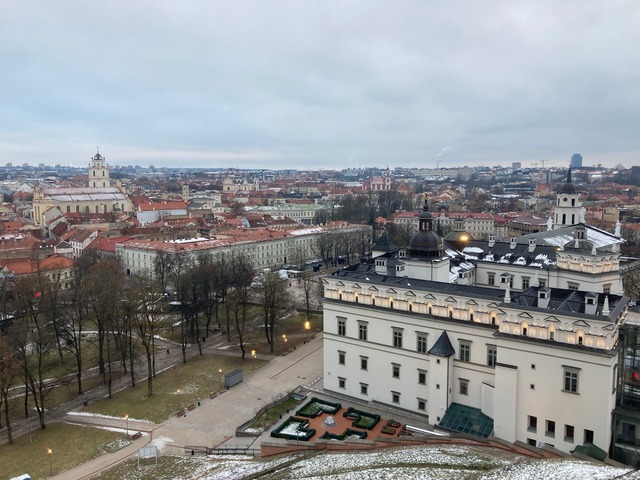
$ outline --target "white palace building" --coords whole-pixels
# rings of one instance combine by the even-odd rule
[[[520,441],[535,446],[549,445],[567,453],[584,444],[610,452],[618,381],[619,335],[627,317],[629,299],[622,295],[619,227],[614,235],[582,223],[582,207],[569,173],[568,181],[559,189],[556,221],[549,220],[548,231],[503,241],[470,242],[461,252],[449,248],[433,230],[433,220],[426,204],[419,218],[419,230],[406,248],[398,248],[384,235],[372,249],[371,260],[324,277],[324,386],[327,390],[421,415],[425,422],[447,430],[487,437],[491,435],[511,442]]]

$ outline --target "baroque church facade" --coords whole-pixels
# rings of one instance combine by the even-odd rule
[[[44,188],[39,185],[35,185],[32,210],[32,217],[35,224],[43,227],[47,219],[47,212],[56,207],[63,215],[72,213],[83,214],[105,214],[111,212],[118,212],[133,213],[133,206],[122,183],[118,180],[115,187],[111,186],[109,171],[105,158],[98,151],[91,161],[88,171],[89,175],[87,187],[71,188]]]
[[[471,241],[460,251],[448,246],[433,230],[433,219],[426,202],[419,219],[419,229],[406,248],[399,248],[384,235],[372,249],[372,259],[324,278],[324,388],[362,401],[383,403],[392,408],[419,415],[428,424],[447,430],[485,437],[492,435],[511,442],[520,441],[536,447],[549,446],[568,453],[585,444],[610,452],[619,384],[621,331],[627,319],[629,299],[623,295],[620,274],[620,228],[613,234],[583,224],[579,197],[569,174],[567,181],[559,190],[555,214],[546,231],[504,241]]]

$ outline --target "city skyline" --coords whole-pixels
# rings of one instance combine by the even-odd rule
[[[0,48],[6,73],[0,80],[4,108],[0,110],[0,163],[85,166],[98,145],[110,165],[210,168],[330,169],[397,166],[425,168],[509,164],[568,166],[572,153],[581,152],[586,166],[630,166],[640,163],[640,139],[635,132],[640,119],[640,54],[632,46],[640,43],[640,6],[635,2],[567,2],[537,1],[524,4],[502,1],[482,3],[455,1],[444,4],[369,2],[208,2],[192,0],[178,4],[168,1],[92,4],[67,0],[53,4],[40,0],[32,3],[11,2],[4,6],[0,27]]]

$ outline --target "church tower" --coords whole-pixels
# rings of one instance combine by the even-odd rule
[[[97,151],[96,155],[92,157],[92,161],[89,170],[89,177],[88,186],[91,188],[99,188],[110,187],[109,171],[106,164],[106,159]]]
[[[571,168],[569,168],[566,183],[559,188],[557,195],[554,218],[554,229],[557,229],[577,224],[582,220],[581,216],[582,204],[579,200],[579,195],[574,184],[572,183]]]

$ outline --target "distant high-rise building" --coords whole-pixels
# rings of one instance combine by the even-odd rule
[[[512,162],[512,169],[521,169],[522,167],[522,166],[521,162]]]
[[[576,153],[572,155],[571,160],[570,167],[573,168],[581,168],[582,166],[583,158],[581,154],[577,153]]]

